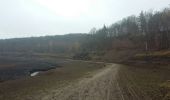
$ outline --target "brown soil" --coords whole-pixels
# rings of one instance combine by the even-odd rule
[[[43,100],[124,100],[123,96],[121,92],[118,84],[117,81],[116,77],[117,73],[119,67],[115,64],[111,64],[103,70],[101,70],[96,73],[89,75],[86,77],[80,80],[75,84],[71,84],[68,86],[64,88],[56,90],[49,94],[44,96],[42,99]]]

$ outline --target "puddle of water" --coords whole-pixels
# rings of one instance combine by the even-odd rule
[[[34,72],[30,74],[31,77],[36,76],[40,73],[38,72]]]

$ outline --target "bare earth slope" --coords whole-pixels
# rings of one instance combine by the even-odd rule
[[[87,77],[82,79],[78,82],[70,85],[64,88],[54,91],[50,94],[42,98],[42,100],[123,100],[123,96],[122,95],[118,84],[116,78],[117,72],[119,68],[117,65],[113,64],[109,64],[108,68],[107,66],[103,71],[103,69],[97,72],[92,74]]]

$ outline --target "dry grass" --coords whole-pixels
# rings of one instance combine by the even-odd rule
[[[94,52],[91,54],[90,55],[92,59],[92,60],[96,61],[100,61],[113,62],[122,62],[127,60],[131,57],[137,53],[141,52],[137,50],[125,50],[121,49],[123,50],[114,50],[104,51],[98,52]]]
[[[170,51],[168,50],[164,51],[152,51],[139,54],[136,54],[135,57],[140,58],[147,56],[152,57],[170,57]]]

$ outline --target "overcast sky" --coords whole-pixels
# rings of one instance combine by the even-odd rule
[[[8,38],[25,37],[38,36],[51,35],[55,35],[71,33],[85,33],[89,32],[90,29],[94,27],[99,28],[106,24],[107,26],[127,16],[132,15],[138,15],[142,9],[143,10],[146,11],[151,9],[156,10],[160,10],[164,8],[169,6],[170,2],[169,0],[0,0],[0,37],[1,39]]]

